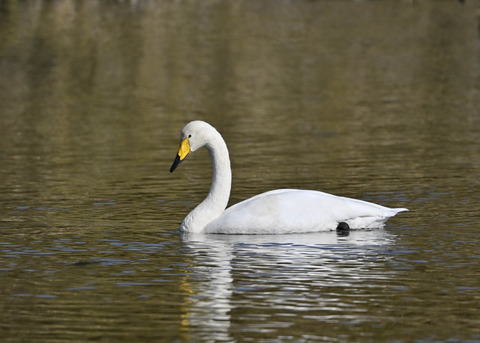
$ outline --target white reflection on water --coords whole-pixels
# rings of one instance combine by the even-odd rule
[[[361,321],[366,309],[355,306],[356,299],[352,300],[351,291],[361,298],[362,289],[382,286],[382,281],[391,277],[393,272],[378,268],[392,256],[387,253],[387,246],[394,242],[395,236],[384,230],[354,231],[343,237],[334,232],[287,235],[183,235],[182,240],[191,251],[192,267],[182,284],[189,298],[185,301],[183,328],[192,334],[206,340],[231,341],[232,323],[253,321],[244,330],[254,330],[260,333],[288,327],[296,321],[304,319],[327,322],[336,320]],[[317,308],[325,311],[317,314]]]

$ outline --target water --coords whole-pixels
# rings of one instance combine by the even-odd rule
[[[479,192],[480,150],[480,60],[477,3],[450,1],[355,2],[311,1],[108,2],[84,1],[0,2],[0,332],[3,342],[68,342],[91,341],[124,342],[284,341],[393,342],[480,341],[480,199]],[[205,151],[194,152],[172,175],[168,171],[177,150],[180,129],[192,119],[206,119],[221,131],[230,149],[233,173],[231,204],[267,190],[285,187],[315,189],[411,210],[393,217],[383,230],[355,231],[343,236],[335,232],[280,236],[183,236],[177,231],[182,218],[205,196],[210,184],[210,162]]]

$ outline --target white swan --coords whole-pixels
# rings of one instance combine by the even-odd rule
[[[170,169],[171,173],[186,158],[189,153],[205,146],[211,155],[213,167],[213,178],[210,190],[206,198],[184,218],[180,228],[183,232],[194,233],[253,234],[278,234],[310,232],[335,230],[339,223],[346,222],[352,229],[365,228],[381,228],[388,219],[402,211],[408,211],[404,208],[389,208],[364,201],[336,196],[321,192],[309,190],[279,189],[260,194],[236,204],[226,209],[230,194],[231,186],[231,173],[228,149],[221,135],[214,127],[203,121],[192,121],[184,127],[181,133],[179,151]]]

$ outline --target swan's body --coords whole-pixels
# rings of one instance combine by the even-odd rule
[[[210,125],[201,121],[193,121],[186,125],[181,134],[181,143],[179,151],[170,171],[172,172],[186,157],[190,153],[205,145],[211,156],[213,168],[213,178],[210,190],[204,201],[185,217],[180,227],[182,231],[194,233],[255,234],[279,234],[324,231],[336,230],[338,223],[345,222],[351,229],[368,228],[381,228],[388,219],[407,208],[389,208],[364,201],[337,196],[321,192],[309,190],[281,189],[260,194],[236,204],[226,209],[230,194],[231,186],[231,173],[229,156],[227,146],[218,131]]]

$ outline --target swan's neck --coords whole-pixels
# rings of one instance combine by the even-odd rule
[[[220,216],[224,211],[227,206],[229,199],[231,187],[231,170],[228,149],[223,139],[219,133],[215,131],[215,134],[205,146],[209,152],[212,160],[212,166],[213,170],[212,183],[207,197],[191,212],[185,218],[181,226],[182,230],[194,233],[203,231],[208,223]]]

